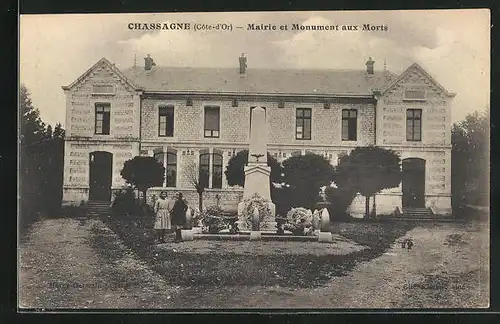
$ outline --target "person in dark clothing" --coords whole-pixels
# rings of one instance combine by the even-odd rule
[[[182,241],[181,230],[186,221],[186,213],[188,209],[187,203],[179,191],[176,195],[176,199],[171,211],[170,210],[172,224],[174,227],[176,236],[174,242],[178,242]]]

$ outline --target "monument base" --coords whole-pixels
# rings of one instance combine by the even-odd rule
[[[270,216],[264,218],[262,222],[260,222],[259,226],[259,230],[268,232],[270,231],[274,232],[277,231],[277,223],[275,220],[275,212],[276,208],[274,203],[270,202],[268,206],[271,212]],[[240,231],[252,231],[251,225],[247,223],[244,214],[243,216],[243,211],[245,208],[245,203],[241,201],[238,205],[238,215],[239,219],[236,223]]]

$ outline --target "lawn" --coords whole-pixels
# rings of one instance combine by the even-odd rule
[[[178,244],[170,243],[155,245],[151,219],[132,218],[124,220],[105,218],[104,220],[112,230],[116,232],[120,238],[158,273],[164,277],[167,283],[174,283],[181,286],[278,286],[302,288],[309,287],[319,287],[334,277],[346,275],[357,263],[379,257],[399,237],[405,234],[413,226],[406,224],[374,223],[357,222],[353,223],[337,223],[331,228],[335,243],[301,242],[261,242],[211,241],[197,240]]]

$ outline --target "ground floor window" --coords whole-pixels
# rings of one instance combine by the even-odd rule
[[[168,149],[166,153],[162,149],[158,149],[154,154],[155,159],[165,167],[165,174],[164,187],[177,187],[177,151],[172,149]]]
[[[223,152],[218,150],[214,150],[212,154],[207,150],[203,150],[200,152],[199,163],[199,180],[203,187],[208,188],[222,189],[223,159]]]

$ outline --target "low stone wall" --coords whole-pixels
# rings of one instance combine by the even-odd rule
[[[425,197],[426,207],[431,208],[434,213],[438,215],[448,216],[451,215],[452,211],[451,204],[451,197],[447,196],[429,196]]]
[[[88,201],[89,195],[89,188],[72,188],[64,187],[63,190],[62,206],[64,207],[71,206],[78,206],[82,200],[86,202]]]
[[[224,210],[233,211],[237,211],[237,205],[242,200],[243,194],[243,190],[235,189],[206,189],[203,195],[203,206],[205,207],[215,205],[217,204],[216,195],[220,195],[219,204]],[[160,188],[156,187],[148,190],[147,193],[147,200],[148,204],[152,204],[154,194],[157,198],[162,191],[167,191],[167,198],[172,198],[176,192],[181,192],[191,208],[198,208],[199,196],[195,189],[178,189]]]

